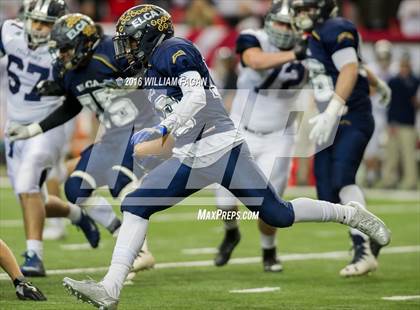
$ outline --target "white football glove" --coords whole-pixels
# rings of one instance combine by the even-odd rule
[[[38,123],[33,123],[29,125],[26,126],[15,123],[11,123],[6,131],[6,134],[11,142],[18,140],[21,140],[30,138],[43,132],[42,129]]]
[[[334,95],[327,108],[324,112],[314,117],[309,120],[309,124],[314,125],[310,133],[309,138],[317,144],[317,145],[321,145],[327,142],[336,124],[338,117],[344,114],[346,109],[344,100],[338,96]]]
[[[377,78],[377,91],[380,96],[380,98],[379,103],[384,106],[386,106],[390,103],[392,94],[392,92],[390,88],[387,84],[386,82],[379,78]]]

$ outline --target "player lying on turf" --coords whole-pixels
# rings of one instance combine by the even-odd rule
[[[346,204],[351,201],[356,201],[365,208],[366,204],[362,191],[354,181],[366,147],[373,132],[374,126],[371,102],[369,96],[369,83],[376,87],[383,98],[385,105],[390,99],[390,91],[387,85],[363,68],[360,53],[360,36],[354,24],[347,20],[336,16],[338,10],[335,0],[320,1],[316,0],[292,0],[291,6],[295,26],[301,31],[309,34],[309,50],[307,62],[310,79],[314,87],[314,94],[315,100],[321,113],[309,121],[313,126],[310,136],[316,143],[318,147],[314,160],[316,183],[318,198],[332,202]],[[351,262],[339,272],[341,276],[356,276],[365,274],[377,268],[377,258],[381,245],[372,240],[365,234],[353,228],[350,232],[354,250],[354,256]]]
[[[15,287],[17,297],[22,300],[46,301],[46,298],[42,292],[25,278],[22,273],[20,269],[12,252],[4,241],[0,238],[0,267],[4,269],[11,279]]]
[[[65,195],[70,202],[83,206],[98,206],[102,208],[88,211],[92,218],[113,232],[121,225],[108,201],[104,198],[91,195],[98,187],[107,186],[113,198],[122,198],[130,188],[131,184],[160,161],[150,162],[146,168],[138,171],[137,176],[133,172],[133,146],[129,142],[134,127],[138,129],[150,127],[159,123],[159,118],[150,104],[144,104],[147,98],[142,98],[142,92],[137,92],[132,89],[115,89],[115,80],[126,75],[123,71],[127,63],[123,60],[116,60],[112,38],[103,34],[98,26],[87,16],[80,14],[68,14],[57,20],[51,32],[50,47],[56,58],[54,83],[45,83],[39,86],[42,93],[55,92],[67,97],[62,105],[40,122],[17,128],[8,135],[14,139],[25,139],[34,135],[47,132],[73,118],[85,107],[94,112],[100,122],[106,129],[100,140],[83,151],[74,171],[65,182]],[[133,269],[151,268],[154,264],[154,260],[145,243]],[[56,208],[56,216],[60,216],[60,212],[68,212],[64,208]],[[99,238],[92,238],[91,243],[97,246]]]
[[[146,235],[150,216],[156,212],[166,209],[180,202],[188,196],[213,183],[219,183],[235,195],[251,210],[259,213],[260,218],[269,225],[277,227],[287,227],[299,222],[335,222],[359,229],[381,245],[387,245],[390,241],[390,232],[382,221],[355,202],[344,205],[304,198],[285,201],[281,199],[251,157],[247,146],[224,109],[217,89],[213,84],[206,64],[201,54],[190,41],[175,37],[171,16],[162,8],[152,5],[140,5],[130,9],[121,16],[116,26],[117,34],[114,39],[116,56],[127,58],[131,68],[139,70],[146,67],[145,78],[168,78],[175,82],[157,86],[150,85],[149,100],[165,113],[165,118],[157,126],[136,132],[131,139],[133,146],[148,141],[167,138],[168,134],[172,134],[176,138],[172,157],[153,169],[144,179],[140,187],[126,196],[122,202],[123,220],[114,250],[110,268],[102,281],[98,283],[92,280],[80,281],[64,278],[63,284],[73,294],[79,298],[103,309],[116,309],[123,284],[142,245]],[[162,98],[166,98],[166,105],[161,105]]]
[[[242,32],[238,38],[236,49],[241,58],[241,64],[237,86],[238,90],[233,102],[230,116],[238,128],[242,130],[243,135],[257,164],[278,194],[282,196],[286,187],[295,143],[295,135],[291,134],[296,127],[295,121],[291,118],[293,109],[292,103],[298,96],[299,90],[305,82],[305,69],[303,65],[295,60],[305,58],[306,48],[306,42],[297,42],[297,38],[291,27],[288,1],[279,1],[273,5],[266,17],[264,28],[257,30],[249,29]],[[259,223],[264,271],[275,272],[281,271],[283,267],[276,254],[276,229],[266,224],[260,218]],[[225,221],[225,236],[215,260],[215,266],[221,266],[227,263],[235,246],[239,243],[240,235],[236,219]],[[216,191],[218,207],[227,210],[235,210],[237,201],[225,188]],[[243,89],[249,90],[248,100],[244,100]]]
[[[58,202],[68,208],[68,204],[61,201],[54,197],[43,194],[42,189],[49,170],[58,162],[62,149],[67,142],[65,138],[65,126],[60,126],[49,132],[23,141],[16,141],[10,133],[26,124],[39,121],[62,104],[60,96],[41,97],[36,90],[37,83],[41,80],[52,80],[52,58],[48,51],[47,43],[54,21],[59,17],[65,14],[66,8],[64,1],[60,0],[52,0],[47,2],[42,0],[30,1],[24,9],[24,21],[16,19],[3,21],[0,31],[0,57],[7,55],[8,60],[7,71],[9,79],[7,95],[7,117],[5,145],[8,175],[11,181],[14,192],[18,197],[22,207],[27,245],[27,249],[24,255],[25,261],[21,267],[22,273],[26,276],[45,276],[45,269],[42,261],[43,253],[42,233],[45,217],[53,215],[48,210]],[[99,234],[91,219],[74,206],[78,216],[71,218],[73,223],[82,229],[85,235]]]

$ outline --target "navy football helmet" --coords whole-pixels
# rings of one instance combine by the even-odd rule
[[[76,13],[74,14],[68,14],[63,16],[57,20],[51,32],[51,38],[49,42],[50,51],[54,58],[56,64],[60,69],[62,75],[65,71],[74,69],[88,61],[99,43],[102,35],[101,29],[86,15]]]
[[[293,21],[293,25],[301,31],[308,32],[312,31],[316,26],[323,23],[328,19],[336,16],[338,11],[336,0],[291,0],[291,13]]]
[[[149,57],[157,47],[165,40],[174,36],[174,30],[172,20],[170,14],[160,7],[153,5],[140,5],[127,10],[119,19],[116,26],[116,35],[113,39],[115,52],[117,59],[126,58],[129,64],[129,69],[141,69],[147,62]]]

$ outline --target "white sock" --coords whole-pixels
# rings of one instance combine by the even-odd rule
[[[123,219],[114,250],[110,267],[107,273],[101,282],[110,296],[114,298],[118,299],[125,280],[130,270],[135,259],[141,248],[146,235],[148,225],[149,221],[140,217],[127,212],[123,212]]]
[[[82,212],[80,207],[76,205],[69,202],[68,201],[68,205],[70,210],[68,215],[67,218],[74,224],[79,222],[81,218],[81,212]]]
[[[36,253],[38,257],[42,260],[43,258],[43,242],[39,240],[31,239],[26,241],[27,249],[28,251],[32,251]]]
[[[263,233],[260,233],[260,237],[261,245],[262,249],[272,249],[276,247],[276,236],[275,232],[273,235],[267,235]]]
[[[350,206],[346,206],[338,204],[331,203],[326,201],[317,200],[306,198],[298,198],[291,201],[294,210],[295,218],[295,222],[335,222],[344,224],[348,225],[355,212],[354,208]]]
[[[342,204],[346,204],[350,202],[351,201],[355,201],[359,203],[365,208],[366,208],[366,203],[363,192],[362,191],[359,186],[358,186],[354,184],[353,185],[349,185],[342,188],[339,193],[339,196]],[[358,235],[362,236],[365,240],[368,240],[368,236],[354,228],[350,228],[350,233],[353,235]]]
[[[90,196],[83,205],[86,209],[87,214],[96,222],[102,225],[107,228],[109,227],[117,216],[112,207],[110,203],[104,197],[98,196]]]

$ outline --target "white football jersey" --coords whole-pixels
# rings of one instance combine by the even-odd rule
[[[305,70],[302,64],[298,62],[291,62],[276,68],[265,70],[255,70],[241,64],[237,84],[237,93],[232,105],[231,117],[237,126],[246,127],[254,131],[263,132],[270,132],[280,130],[285,128],[289,118],[289,111],[293,111],[290,102],[291,93],[290,89],[302,88],[305,76]],[[252,46],[252,41],[265,52],[279,52],[280,50],[270,42],[268,34],[262,29],[258,30],[246,30],[242,32],[238,40],[250,40]]]
[[[42,80],[53,80],[52,69],[52,64],[53,60],[48,50],[48,46],[44,45],[32,50],[28,46],[24,31],[24,23],[19,20],[5,20],[1,28],[0,39],[0,56],[6,55],[7,59],[7,73],[8,77],[7,98],[7,120],[23,124],[41,121],[62,103],[62,98],[53,96],[43,97],[38,96],[35,90],[35,86]]]

